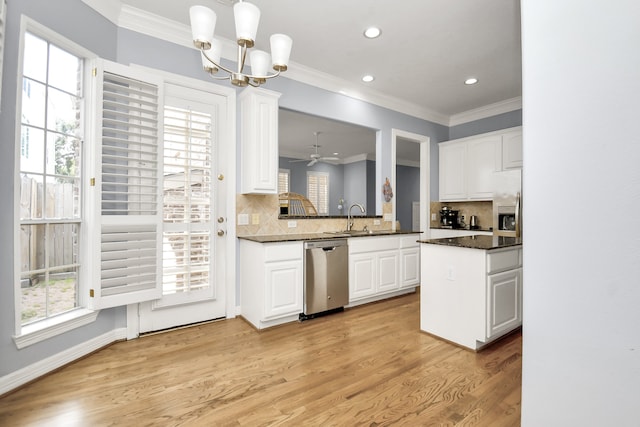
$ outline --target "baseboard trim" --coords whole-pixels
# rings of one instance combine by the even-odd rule
[[[23,385],[64,366],[65,365],[96,351],[118,340],[125,340],[127,337],[127,328],[119,328],[65,350],[61,352],[44,359],[6,375],[0,378],[0,397],[9,392]]]

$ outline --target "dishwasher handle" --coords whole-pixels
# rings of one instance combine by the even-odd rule
[[[335,246],[331,246],[333,247],[324,247],[321,249],[325,252],[331,252],[335,251],[337,247]]]

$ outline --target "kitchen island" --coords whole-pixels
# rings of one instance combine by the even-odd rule
[[[517,238],[479,235],[450,238],[421,240],[421,330],[472,350],[478,350],[522,325],[522,240]]]

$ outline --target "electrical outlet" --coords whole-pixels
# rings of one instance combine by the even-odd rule
[[[249,223],[249,215],[247,214],[238,214],[238,225],[248,225]]]
[[[381,224],[380,219],[374,219],[373,221],[373,225],[379,225]]]
[[[435,221],[436,219],[436,213],[431,213],[431,221]]]
[[[297,226],[297,221],[288,221],[288,228],[296,228]]]
[[[393,215],[389,213],[385,214],[383,216],[384,221],[391,222],[389,221],[393,221]]]
[[[455,279],[455,271],[453,266],[448,266],[447,269],[447,280],[452,281],[456,280]]]
[[[260,221],[260,214],[258,213],[254,213],[251,215],[251,219],[252,225],[259,225]]]

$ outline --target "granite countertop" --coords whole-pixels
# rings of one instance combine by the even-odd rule
[[[487,232],[491,232],[493,231],[493,227],[472,229],[468,226],[465,227],[455,228],[448,226],[431,226],[430,229],[451,230],[458,231],[470,231]]]
[[[478,235],[476,236],[471,236],[447,238],[419,240],[420,243],[467,248],[486,250],[490,250],[522,245],[522,238],[497,236]]]
[[[323,240],[328,240],[342,238],[365,237],[387,236],[391,235],[412,234],[418,234],[421,232],[406,230],[398,230],[394,231],[390,230],[372,230],[369,232],[360,231],[346,232],[325,232],[313,233],[291,234],[265,235],[254,235],[238,236],[239,239],[247,240],[260,243],[270,243],[296,241]]]

